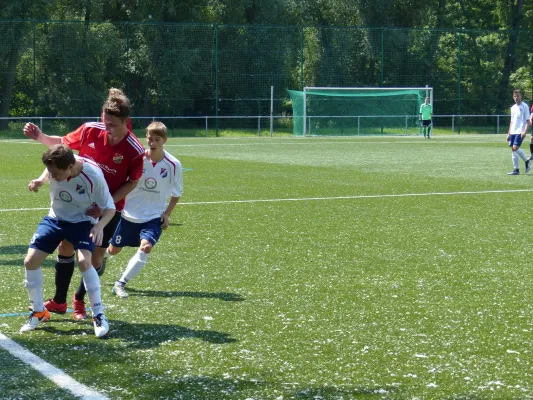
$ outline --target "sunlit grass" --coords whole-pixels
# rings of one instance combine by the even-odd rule
[[[112,326],[108,340],[95,339],[90,322],[75,322],[70,315],[56,316],[41,329],[24,335],[18,333],[24,317],[0,317],[0,331],[84,384],[113,398],[252,399],[486,399],[519,399],[531,397],[532,278],[529,269],[528,239],[531,223],[528,214],[532,175],[506,176],[512,168],[511,153],[500,135],[435,136],[431,140],[415,137],[310,138],[279,137],[187,138],[170,140],[167,147],[185,166],[183,199],[141,275],[129,284],[130,299],[117,299],[110,294],[112,282],[118,278],[134,249],[127,249],[111,260],[102,279],[103,297]],[[15,211],[22,208],[46,208],[49,201],[46,191],[29,193],[25,185],[42,170],[39,159],[43,146],[22,141],[1,143],[0,284],[2,288],[1,314],[25,312],[28,301],[23,284],[23,260],[29,239],[46,210]],[[2,397],[66,398],[70,396],[0,349]],[[45,297],[53,293],[53,256],[44,263]],[[29,380],[41,382],[27,388]]]

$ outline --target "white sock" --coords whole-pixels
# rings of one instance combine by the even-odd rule
[[[96,271],[92,266],[90,269],[86,271],[81,273],[83,278],[84,283],[92,311],[93,316],[97,315],[104,312],[104,307],[102,303],[101,296],[100,280]]]
[[[140,250],[138,250],[134,256],[130,260],[125,271],[119,281],[125,284],[139,274],[146,263],[149,255],[148,253],[145,253]]]
[[[513,161],[514,169],[519,169],[519,157],[516,151],[513,151],[512,153],[512,157]]]
[[[519,148],[515,153],[517,153],[520,158],[522,158],[522,160],[526,161],[528,159],[525,153],[522,149]]]
[[[28,292],[30,302],[32,306],[33,311],[40,312],[44,311],[44,304],[42,286],[43,288],[43,279],[42,270],[40,266],[37,270],[25,270],[25,279],[24,283],[26,288]]]

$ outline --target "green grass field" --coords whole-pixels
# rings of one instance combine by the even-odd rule
[[[75,322],[70,314],[56,315],[39,330],[20,335],[20,329],[28,303],[22,263],[31,237],[49,202],[47,190],[30,194],[26,184],[43,170],[39,159],[45,146],[26,140],[0,142],[0,164],[0,332],[86,386],[113,399],[533,399],[533,279],[531,258],[533,174],[511,176],[511,154],[502,135],[435,136],[429,141],[419,137],[300,138],[250,138],[171,139],[166,146],[185,166],[183,199],[141,275],[129,283],[130,298],[121,300],[111,295],[112,285],[135,250],[129,248],[110,260],[101,283],[111,329],[108,339],[96,339],[90,321]],[[0,399],[70,399],[75,397],[0,347]],[[53,255],[43,264],[45,300],[53,294]],[[79,272],[75,272],[70,295],[79,281]]]

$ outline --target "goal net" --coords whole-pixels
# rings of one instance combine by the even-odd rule
[[[387,134],[397,135],[420,134],[419,114],[421,105],[426,97],[430,97],[430,104],[433,104],[433,89],[429,87],[407,88],[363,88],[305,87],[303,91],[289,90],[293,111],[293,135],[364,135]]]

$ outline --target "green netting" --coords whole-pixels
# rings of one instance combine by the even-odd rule
[[[304,92],[289,90],[289,94],[292,102],[294,123],[293,128],[294,135],[345,135],[368,134],[414,134],[419,133],[419,114],[420,106],[431,89],[425,88],[378,89],[346,88],[310,88]]]

